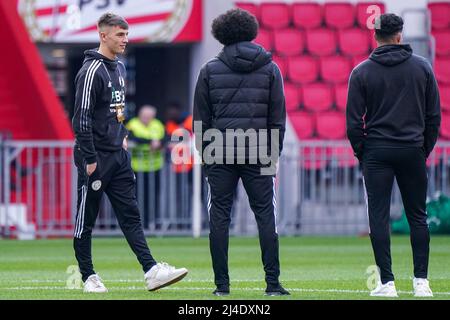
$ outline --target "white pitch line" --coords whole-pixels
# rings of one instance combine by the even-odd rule
[[[66,283],[66,280],[60,278],[58,279],[25,279],[19,280],[20,283]],[[103,281],[107,283],[141,283],[145,280],[137,279],[104,279]],[[246,282],[253,283],[251,282],[260,283],[264,283],[264,279],[231,279],[231,282],[241,283],[242,282]],[[183,282],[211,283],[214,283],[214,279],[184,279]],[[301,282],[306,280],[303,279],[291,279],[285,281],[296,281]],[[449,280],[450,278],[443,278],[441,279],[433,279],[436,280]],[[335,279],[336,282],[343,279]],[[399,279],[402,280],[413,280],[411,279]]]
[[[57,279],[54,280],[50,279],[32,279],[28,280],[20,280],[21,283],[66,283],[67,280]],[[102,280],[106,283],[142,283],[144,282],[143,278],[142,280],[134,279],[112,279],[108,280]],[[186,279],[182,281],[185,282],[189,282],[210,283],[214,283],[214,279],[206,280],[204,279],[200,280],[190,279]],[[232,280],[232,282],[259,282],[263,283],[265,281],[263,280],[251,279],[249,280],[239,279],[237,280]]]
[[[296,292],[315,292],[338,293],[350,293],[359,294],[363,293],[365,294],[370,292],[366,290],[335,289],[313,289],[289,288],[289,291]],[[77,289],[68,289],[64,287],[60,286],[40,286],[32,287],[27,286],[23,287],[18,287],[0,288],[0,290],[58,290],[77,291]],[[214,287],[172,287],[169,289],[163,289],[166,290],[173,290],[184,291],[188,290],[195,291],[205,291],[212,290]],[[142,291],[146,290],[144,286],[140,287],[136,286],[130,286],[128,287],[109,288],[110,291],[137,290]],[[245,288],[233,288],[232,291],[264,291],[266,288],[252,288],[249,287]],[[432,292],[436,295],[449,295],[450,297],[450,292]],[[398,291],[398,293],[403,294],[408,294],[412,295],[414,293],[411,291]]]

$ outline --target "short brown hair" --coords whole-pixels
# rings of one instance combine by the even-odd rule
[[[128,30],[129,26],[126,20],[122,17],[118,15],[109,12],[104,14],[98,19],[97,25],[99,29],[106,26],[118,26],[124,29]]]

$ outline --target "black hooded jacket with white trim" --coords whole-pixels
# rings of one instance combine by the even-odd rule
[[[118,121],[116,106],[125,105],[125,80],[126,71],[123,63],[117,60],[111,60],[100,54],[95,49],[85,51],[85,57],[82,68],[79,71],[75,79],[76,92],[75,99],[74,114],[72,120],[72,125],[76,138],[76,146],[80,149],[84,159],[88,165],[97,161],[96,150],[113,152],[121,149],[123,141],[128,132],[122,123]]]

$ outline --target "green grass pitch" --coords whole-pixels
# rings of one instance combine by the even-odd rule
[[[165,261],[176,266],[183,266],[189,268],[189,273],[183,281],[155,292],[145,291],[142,272],[136,259],[123,238],[93,238],[94,265],[109,290],[108,294],[85,294],[80,290],[66,288],[67,281],[71,275],[67,273],[69,266],[76,264],[70,239],[25,241],[0,240],[0,299],[129,299],[144,300],[167,299],[173,300],[184,299],[216,299],[296,299],[370,299],[367,284],[367,268],[374,264],[370,241],[367,237],[358,238],[352,237],[333,238],[329,237],[280,237],[281,282],[291,293],[291,297],[263,297],[265,285],[258,241],[256,238],[230,238],[229,263],[231,283],[231,295],[227,297],[216,297],[211,294],[214,288],[212,271],[207,238],[194,239],[190,238],[148,238],[153,255],[160,261]],[[429,275],[431,287],[435,294],[434,299],[450,299],[450,237],[432,236],[431,244]],[[400,299],[413,299],[412,290],[412,255],[408,237],[392,237],[393,270],[396,276],[396,284]]]

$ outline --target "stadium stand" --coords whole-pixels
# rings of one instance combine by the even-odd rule
[[[428,7],[431,17],[432,34],[435,40],[436,58],[434,68],[436,73],[436,77],[439,83],[441,103],[441,107],[443,112],[441,131],[441,138],[446,139],[450,139],[450,72],[450,2],[429,2]]]
[[[271,29],[280,29],[285,28],[289,26],[291,22],[290,7],[287,3],[263,3],[260,5],[261,15],[260,21],[262,26]]]
[[[430,12],[431,16],[431,21],[432,29],[435,30],[442,30],[449,29],[450,27],[450,3],[448,2],[431,2],[428,4],[428,8]]]
[[[354,26],[355,22],[355,9],[354,5],[348,2],[344,2],[340,3],[324,3],[324,19],[326,24],[328,28],[345,29],[349,28]]]
[[[367,56],[368,51],[370,50],[371,42],[369,36],[368,31],[360,28],[353,28],[351,29],[339,30],[338,35],[339,43],[339,47],[342,54],[352,56],[363,55]]]
[[[62,107],[43,65],[35,62],[40,60],[38,49],[30,39],[24,26],[15,23],[19,18],[17,10],[12,1],[0,1],[0,14],[3,18],[0,22],[0,26],[7,34],[5,40],[8,45],[8,50],[3,50],[0,62],[1,73],[0,78],[0,97],[2,112],[0,119],[0,128],[11,133],[14,139],[54,139],[58,140],[74,138],[68,121],[60,121],[66,117]]]
[[[321,82],[317,82],[302,86],[302,90],[303,104],[304,109],[313,112],[317,112],[330,110],[333,106],[334,102],[334,97],[332,87],[332,85],[325,83]]]
[[[336,140],[345,138],[346,131],[345,120],[345,116],[342,112],[334,111],[318,113],[316,115],[316,122],[317,134],[319,138],[323,139]]]
[[[289,80],[299,84],[304,84],[314,82],[318,79],[319,75],[319,65],[317,59],[314,57],[306,55],[307,56],[302,56],[290,57],[288,61],[288,76]]]
[[[285,56],[292,56],[302,54],[304,50],[304,36],[302,31],[297,30],[290,28],[279,30],[274,33],[274,48],[276,52],[280,55]]]
[[[321,5],[317,3],[294,3],[292,7],[293,21],[295,27],[305,29],[312,29],[317,28],[321,26],[323,22],[323,9]]]
[[[290,119],[293,126],[300,140],[301,139],[309,139],[313,137],[315,129],[315,125],[313,117],[309,113],[300,111],[301,112],[292,112],[290,115]]]
[[[343,1],[330,3],[307,2],[303,3],[263,2],[259,4],[251,3],[237,3],[238,6],[251,12],[260,18],[262,34],[254,41],[268,48],[272,48],[275,60],[279,66],[285,79],[289,112],[295,112],[295,116],[291,120],[300,139],[318,139],[316,130],[312,130],[313,135],[305,134],[299,129],[299,123],[305,122],[305,114],[309,114],[314,118],[316,112],[333,111],[344,113],[347,96],[347,81],[352,68],[368,58],[371,51],[376,48],[373,31],[367,28],[367,19],[373,14],[367,13],[368,6],[377,5],[381,13],[386,12],[386,5],[381,1],[352,3]],[[450,112],[450,2],[429,2],[428,7],[430,12],[432,31],[436,44],[436,58],[434,67],[441,90],[441,101],[443,110]],[[450,136],[444,127],[450,118],[444,117],[441,138],[450,140]],[[322,139],[328,139],[326,134]]]
[[[347,82],[352,68],[365,60],[376,45],[373,39],[373,33],[367,29],[366,21],[369,16],[366,11],[369,5],[378,5],[382,13],[386,10],[383,2],[368,2],[353,4],[349,2],[324,3],[309,2],[288,4],[280,1],[267,3],[235,3],[240,7],[254,14],[259,20],[261,27],[261,33],[255,41],[272,52],[285,80],[285,90],[288,114],[299,139],[345,139],[345,122],[344,115],[347,96]],[[310,163],[312,167],[320,166],[319,163]],[[338,126],[337,130],[330,130],[334,125]]]

